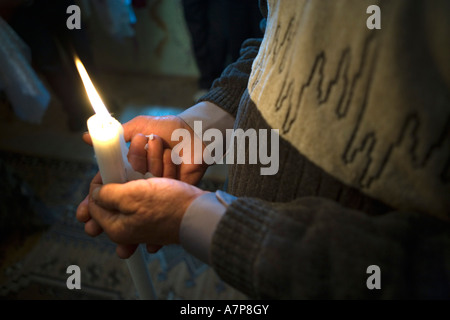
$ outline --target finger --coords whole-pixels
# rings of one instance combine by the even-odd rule
[[[80,222],[87,222],[91,217],[89,213],[88,207],[89,199],[89,195],[85,197],[85,198],[79,205],[76,212],[76,219]]]
[[[149,137],[147,151],[147,164],[149,171],[153,176],[157,177],[161,177],[163,173],[163,152],[164,152],[162,139],[158,135],[151,134]]]
[[[114,211],[118,211],[125,214],[130,214],[135,212],[138,208],[136,207],[138,204],[136,200],[136,195],[142,195],[143,190],[149,187],[147,180],[142,179],[140,180],[131,181],[123,184],[115,184],[113,183],[101,186],[92,191],[92,196],[91,200],[97,205],[102,207],[104,209]],[[92,215],[92,210],[90,210]]]
[[[141,115],[134,118],[126,123],[122,125],[124,132],[124,137],[126,142],[131,141],[132,137],[137,134],[141,133],[146,135],[154,132],[164,139],[162,139],[165,147],[169,148],[170,142],[169,141],[173,131],[174,130],[180,127],[179,118],[174,116],[161,116],[157,117],[151,116],[145,116]]]
[[[203,177],[204,173],[206,170],[206,166],[198,167],[194,169],[196,170],[186,170],[187,165],[183,167],[185,168],[179,170],[179,176],[177,176],[177,179],[192,185],[196,185],[201,179]]]
[[[103,185],[103,182],[101,177],[100,172],[97,172],[97,173],[91,181],[90,186],[89,194],[91,195],[94,189],[95,189]]]
[[[142,134],[137,134],[132,138],[129,149],[128,156],[128,161],[135,171],[145,174],[148,170],[147,167],[147,152],[145,148],[148,138]]]
[[[83,132],[82,138],[85,143],[92,146],[92,140],[90,135],[89,132],[85,132],[84,134]]]
[[[148,128],[152,128],[154,122],[150,116],[145,116],[141,115],[136,117],[122,125],[124,132],[124,138],[126,142],[129,142],[137,133],[147,134]]]
[[[130,245],[118,244],[116,248],[116,254],[122,259],[127,259],[133,255],[136,250],[138,246],[139,245]]]
[[[85,227],[84,229],[86,234],[87,234],[90,236],[95,237],[99,235],[103,232],[103,230],[97,222],[91,219],[85,223]]]
[[[148,252],[151,253],[155,253],[159,251],[162,247],[163,246],[159,245],[147,244],[146,247]]]
[[[87,229],[85,225],[85,231],[90,235],[96,235],[97,232],[99,232],[99,228],[104,231],[113,242],[118,243],[127,243],[129,240],[132,244],[134,241],[130,237],[134,236],[131,230],[124,220],[124,216],[116,211],[111,211],[102,207],[98,205],[93,201],[89,201],[89,210],[91,214],[92,219],[88,221],[94,221],[99,227],[97,229],[95,225],[87,227]]]
[[[91,217],[89,211],[89,200],[91,196],[92,191],[96,188],[102,185],[102,179],[99,172],[97,172],[97,173],[92,180],[90,184],[90,189],[89,194],[79,205],[76,212],[76,217],[78,221],[83,222],[87,222]]]
[[[173,162],[171,158],[171,149],[166,149],[164,150],[163,159],[163,177],[175,179],[177,176],[177,167]]]

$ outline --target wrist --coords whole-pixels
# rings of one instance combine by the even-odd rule
[[[185,250],[207,264],[210,264],[210,248],[213,235],[218,224],[226,210],[226,206],[222,202],[218,200],[217,195],[211,192],[205,192],[203,195],[195,199],[188,208],[183,217],[179,231],[180,244]]]
[[[192,194],[190,194],[186,202],[185,201],[185,206],[183,206],[183,212],[182,214],[184,215],[193,202],[198,198],[206,194],[211,193],[211,192],[200,189],[196,187],[193,187],[194,191]]]
[[[198,198],[212,192],[205,191],[198,188],[194,186],[188,186],[192,189],[191,190],[190,192],[186,192],[186,197],[183,202],[183,204],[179,207],[180,209],[178,215],[177,213],[178,219],[178,223],[177,230],[179,231],[182,221],[183,220],[186,213],[191,206]],[[176,243],[180,243],[179,234],[179,232],[178,233],[177,231],[177,236]]]

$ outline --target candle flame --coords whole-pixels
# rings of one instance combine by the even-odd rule
[[[95,88],[84,66],[78,57],[75,57],[75,63],[83,83],[88,96],[92,106],[96,114],[106,117],[111,117],[107,109],[98,93]]]

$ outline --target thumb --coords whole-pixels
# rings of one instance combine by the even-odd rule
[[[113,211],[118,211],[125,214],[130,214],[135,212],[138,204],[136,200],[138,199],[140,194],[144,188],[148,186],[147,180],[142,179],[140,180],[131,181],[123,184],[118,184],[112,183],[104,185],[93,190],[92,195],[92,199],[95,203],[97,205],[105,209]]]
[[[120,203],[123,196],[123,189],[121,184],[116,184],[113,183],[95,188],[92,192],[91,197],[92,201],[97,205],[105,209],[112,210],[119,210]]]
[[[87,144],[92,146],[92,139],[89,133],[90,132],[84,132],[82,136],[83,141]]]

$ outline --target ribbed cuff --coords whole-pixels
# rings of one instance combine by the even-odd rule
[[[222,279],[233,286],[240,288],[243,292],[253,297],[258,297],[256,288],[258,287],[258,276],[255,272],[255,266],[258,262],[259,252],[267,231],[267,227],[271,218],[271,212],[267,208],[263,209],[257,200],[248,198],[239,198],[230,205],[217,227],[216,231],[213,236],[211,253],[212,265]]]

